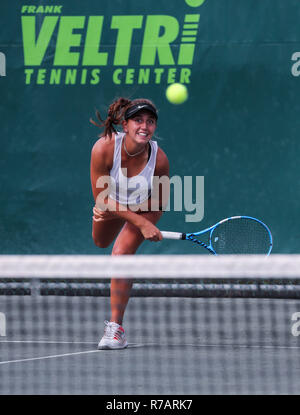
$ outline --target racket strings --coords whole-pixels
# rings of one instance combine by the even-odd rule
[[[260,222],[246,218],[236,218],[222,223],[214,229],[211,235],[211,243],[217,254],[263,254],[268,253],[269,249],[272,244],[271,238],[269,233],[265,226]]]

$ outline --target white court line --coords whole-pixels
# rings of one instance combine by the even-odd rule
[[[16,360],[4,361],[0,361],[0,365],[11,363],[17,363],[22,362],[39,360],[55,358],[83,354],[99,352],[102,352],[99,350],[95,350],[94,348],[94,350],[79,352],[69,353],[65,354],[53,355],[40,357],[32,358],[20,359]]]
[[[270,349],[299,349],[298,346],[275,346],[269,345],[271,346],[265,345],[246,345],[224,344],[197,344],[199,345],[191,344],[178,344],[166,345],[160,344],[151,343],[147,344],[128,344],[129,348],[151,346],[168,346],[183,347],[190,346],[198,348],[209,347],[231,347],[235,348]],[[62,354],[30,358],[6,361],[0,361],[0,365],[12,363],[16,363],[32,361],[64,357],[83,354],[104,352],[101,350],[97,350],[93,349],[93,350],[77,352]]]
[[[94,341],[58,341],[52,340],[54,341],[44,340],[0,340],[0,344],[3,343],[32,343],[51,344],[94,344],[98,344]]]

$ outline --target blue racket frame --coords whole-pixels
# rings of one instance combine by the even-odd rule
[[[270,241],[270,246],[268,251],[266,255],[269,256],[272,250],[273,244],[273,239],[270,230],[266,224],[259,220],[253,217],[247,216],[233,216],[227,218],[220,221],[214,225],[201,231],[192,233],[183,233],[182,235],[182,239],[184,240],[188,240],[200,245],[201,246],[208,250],[211,254],[215,255],[219,255],[214,251],[211,241],[212,234],[215,228],[219,226],[221,224],[225,222],[229,221],[233,219],[238,219],[242,218],[249,219],[253,220],[261,224],[267,231],[269,235]],[[209,245],[205,244],[205,243],[200,241],[196,238],[195,237],[202,234],[209,232]]]

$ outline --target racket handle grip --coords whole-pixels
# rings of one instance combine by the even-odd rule
[[[182,233],[177,232],[161,231],[161,233],[164,239],[172,239],[179,240],[184,239],[184,234]]]

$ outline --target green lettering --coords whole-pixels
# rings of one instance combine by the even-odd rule
[[[90,16],[89,18],[86,37],[83,58],[83,66],[99,66],[107,64],[107,59],[108,53],[98,52],[99,48],[99,45],[101,41],[101,37],[104,17],[102,16]]]
[[[192,65],[193,63],[194,56],[195,44],[194,44],[188,43],[190,44],[181,44],[179,52],[178,61],[178,65]]]
[[[161,77],[164,72],[164,69],[162,68],[156,68],[155,70],[154,68],[155,78],[155,83],[158,84],[161,82]]]
[[[175,83],[176,69],[177,68],[170,68],[168,71],[168,77],[167,82],[170,83]]]
[[[36,39],[36,33],[35,29],[36,25],[36,16],[21,16],[22,30],[23,42],[24,58],[24,62],[25,66],[37,66],[41,65],[44,56],[48,46],[58,20],[58,16],[48,16],[44,18],[37,40]]]
[[[45,82],[46,69],[40,69],[38,70],[37,79],[37,83],[38,85],[42,85],[46,83]]]
[[[180,74],[180,80],[179,82],[183,84],[188,84],[190,83],[191,69],[187,68],[182,68]]]
[[[116,43],[114,62],[114,66],[128,65],[131,47],[133,32],[134,29],[140,29],[142,26],[143,16],[112,16],[111,29],[118,29],[118,33]]]
[[[36,13],[44,13],[44,7],[42,6],[38,6],[36,10]]]
[[[156,54],[158,55],[159,63],[162,65],[173,65],[175,64],[171,48],[170,43],[174,41],[178,35],[179,29],[179,23],[175,17],[163,15],[159,16],[148,16],[145,29],[141,56],[140,65],[155,65]],[[164,33],[160,36],[161,28],[164,28]]]
[[[53,11],[54,6],[45,6],[45,13],[52,13]]]
[[[186,29],[190,30],[194,29],[198,29],[199,25],[198,23],[187,23],[185,24],[184,24],[183,28]],[[194,34],[198,33],[198,30],[194,31],[197,32]],[[183,33],[185,31],[184,29]]]
[[[149,82],[150,72],[150,68],[145,68],[147,69],[141,68],[139,72],[138,83],[141,84],[148,84]]]
[[[91,73],[92,77],[92,79],[90,83],[93,85],[95,85],[99,83],[100,79],[100,69],[93,69]]]
[[[50,82],[51,86],[53,84],[60,84],[61,76],[61,74],[62,70],[60,69],[52,69],[51,72],[50,78]]]
[[[122,75],[122,71],[123,73],[122,69],[116,69],[113,73],[113,82],[116,84],[121,84],[121,81],[119,76]]]
[[[34,70],[32,69],[25,69],[25,82],[27,85],[31,83],[31,77],[33,73]]]
[[[63,6],[54,6],[54,11],[52,12],[57,13],[61,13],[62,11],[61,10]]]
[[[189,43],[194,42],[196,41],[196,37],[182,37],[181,42],[184,43]]]
[[[182,32],[182,36],[197,36],[198,31],[196,30],[183,30]],[[196,38],[193,39],[196,40]]]
[[[70,52],[70,48],[76,46],[80,46],[81,34],[73,34],[73,29],[83,29],[85,21],[85,16],[61,16],[60,21],[56,46],[56,51],[54,61],[54,66],[77,66],[79,62],[80,52]]]
[[[86,84],[87,74],[87,69],[83,69],[82,71],[81,78],[81,84]]]
[[[185,20],[184,18],[185,23],[195,23],[199,22],[200,16],[200,14],[188,14],[186,15],[185,16]]]
[[[36,11],[36,6],[28,6],[28,13],[31,14],[35,13]]]
[[[65,82],[66,84],[70,84],[74,85],[76,82],[77,73],[77,69],[67,69],[66,74]]]
[[[130,69],[132,68],[128,69],[127,68],[125,82],[127,84],[133,84],[134,77],[135,71],[135,69]]]

